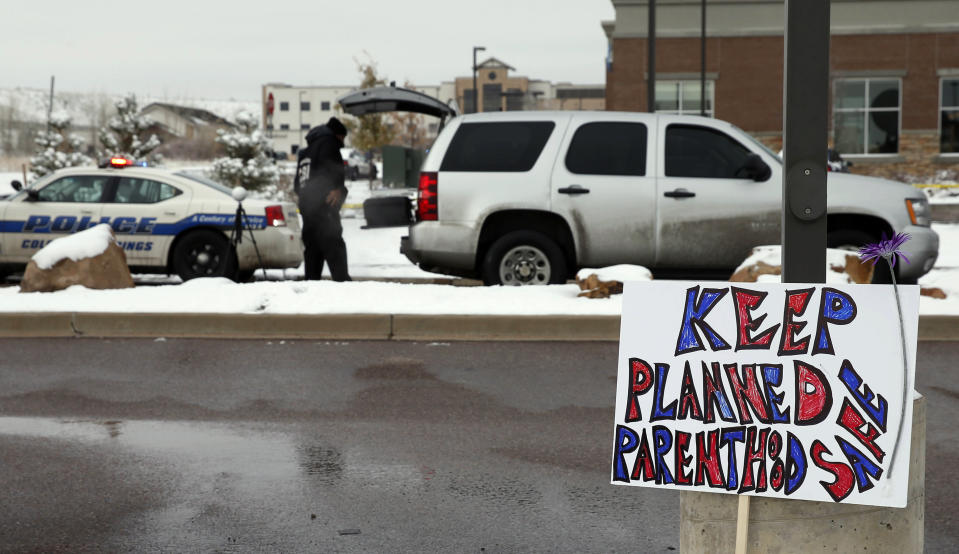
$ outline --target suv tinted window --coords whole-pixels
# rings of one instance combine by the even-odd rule
[[[741,169],[750,151],[726,134],[710,128],[691,125],[669,125],[666,132],[665,157],[665,175],[669,177],[722,178],[738,178],[737,171]]]
[[[556,124],[548,121],[464,123],[457,129],[441,165],[440,171],[503,172],[518,172],[529,171],[535,164]]]
[[[103,193],[110,176],[77,175],[60,178],[37,192],[39,201],[90,203],[101,202]]]
[[[577,174],[641,176],[645,175],[647,140],[647,129],[644,124],[616,122],[596,122],[582,125],[576,131],[570,144],[565,161],[567,169],[571,172]]]

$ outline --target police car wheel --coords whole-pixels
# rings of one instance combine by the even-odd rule
[[[235,282],[242,283],[253,282],[254,280],[256,269],[247,269],[243,270],[237,270]]]
[[[173,254],[173,269],[185,281],[200,277],[226,277],[232,279],[237,278],[237,260],[226,237],[216,231],[208,230],[199,230],[190,233],[178,241]]]

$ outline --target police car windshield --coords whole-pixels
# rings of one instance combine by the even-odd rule
[[[232,195],[232,189],[208,178],[201,174],[185,171],[174,172],[175,175],[186,178],[202,184],[224,193],[228,195]]]

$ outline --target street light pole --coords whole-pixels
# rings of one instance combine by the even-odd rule
[[[476,55],[478,51],[485,51],[485,47],[475,46],[473,48],[473,62],[472,66],[473,86],[473,113],[479,112],[477,81],[477,66]]]
[[[648,17],[647,50],[647,111],[651,113],[655,112],[655,92],[656,70],[655,60],[656,54],[656,18],[656,5],[655,0],[648,0]]]
[[[700,94],[701,108],[701,115],[706,117],[706,0],[701,0],[701,42],[700,46],[701,62],[700,82],[701,88]]]

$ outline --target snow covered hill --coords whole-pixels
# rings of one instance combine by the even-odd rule
[[[93,125],[104,115],[112,115],[114,102],[125,96],[127,93],[85,92],[55,91],[54,98],[54,110],[60,110],[71,116],[74,125],[80,127]],[[46,121],[49,98],[49,89],[15,87],[13,88],[0,88],[0,109],[5,115],[10,109],[10,118],[17,121],[42,122]],[[252,100],[191,98],[174,96],[138,96],[137,101],[140,106],[145,106],[153,102],[163,102],[207,110],[219,116],[232,121],[240,111],[249,111],[259,115],[261,109],[259,100]],[[107,114],[101,114],[101,110],[107,110]]]

